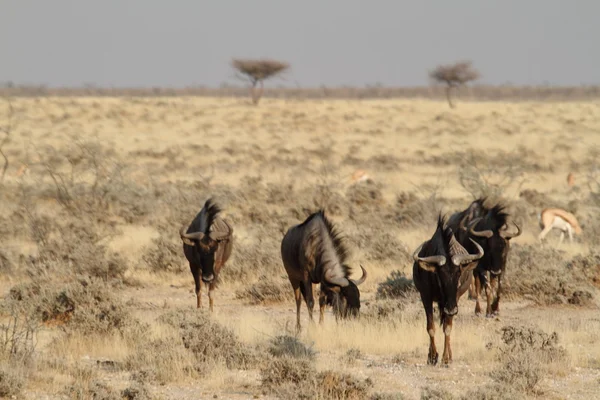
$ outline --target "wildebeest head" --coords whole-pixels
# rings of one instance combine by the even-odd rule
[[[477,250],[477,254],[471,254],[457,241],[451,228],[445,226],[442,216],[440,215],[438,219],[437,229],[431,239],[423,243],[417,248],[413,254],[414,261],[422,269],[428,272],[436,274],[438,283],[442,294],[443,314],[450,316],[457,314],[458,290],[461,285],[461,277],[467,276],[476,266],[478,261],[484,254],[483,248],[471,238],[471,241]]]
[[[211,229],[218,214],[221,210],[212,199],[208,199],[201,210],[192,221],[189,225],[181,227],[179,232],[184,245],[184,252],[187,246],[186,257],[189,251],[199,261],[202,266],[202,280],[208,283],[212,282],[215,277],[214,271],[215,255],[218,248],[218,242],[228,236],[228,232],[221,232]]]
[[[346,263],[348,251],[339,233],[334,226],[325,216],[324,211],[317,212],[323,222],[323,228],[320,233],[320,240],[317,248],[316,265],[317,269],[323,270],[323,278],[321,282],[321,290],[325,295],[327,304],[332,306],[336,315],[343,318],[358,315],[360,308],[360,293],[358,286],[366,280],[367,276],[367,272],[361,264],[362,276],[359,280],[349,279],[350,269]]]
[[[508,214],[504,211],[504,206],[498,204],[487,210],[484,215],[474,219],[468,224],[468,232],[480,242],[486,248],[486,264],[489,265],[490,272],[497,275],[501,272],[506,264],[507,255],[510,247],[510,240],[515,237],[521,235],[521,229],[516,223],[511,222],[516,228],[516,232],[509,231],[508,224]]]

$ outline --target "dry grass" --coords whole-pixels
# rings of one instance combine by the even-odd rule
[[[266,97],[259,108],[249,108],[246,101],[233,98],[71,97],[14,98],[12,102],[19,122],[4,149],[11,161],[0,191],[0,271],[2,348],[0,394],[30,398],[59,394],[72,398],[246,398],[265,394],[270,397],[331,399],[460,398],[494,399],[542,396],[592,398],[600,359],[597,312],[600,276],[598,202],[596,139],[600,110],[598,102],[468,103],[463,96],[459,109],[450,111],[442,101],[410,100],[276,100]],[[502,197],[525,232],[511,246],[500,318],[484,319],[473,316],[474,303],[463,296],[452,334],[454,364],[448,369],[425,367],[428,342],[422,306],[412,283],[412,250],[430,236],[438,213],[460,210],[479,194]],[[322,206],[349,240],[354,277],[363,264],[369,275],[361,290],[361,318],[337,322],[328,309],[323,324],[309,322],[304,303],[301,312],[303,331],[294,337],[295,309],[292,290],[281,264],[280,245],[285,231]],[[215,196],[234,228],[234,252],[222,272],[213,315],[195,309],[194,287],[176,230],[196,214],[208,196]],[[550,205],[568,208],[580,219],[587,235],[554,249],[554,232],[543,247],[536,242],[539,210]],[[525,335],[524,322],[531,323],[535,338],[556,332],[558,339],[551,351],[536,346],[513,351],[502,342],[502,327],[514,326],[516,336]],[[357,169],[365,169],[371,179],[353,184],[350,178]],[[575,186],[567,186],[567,173],[575,174]],[[441,349],[443,334],[438,327],[435,338]]]

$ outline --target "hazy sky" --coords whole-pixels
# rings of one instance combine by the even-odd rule
[[[221,82],[237,83],[229,65],[231,57],[269,57],[290,62],[292,68],[283,79],[270,83],[302,86],[386,84],[400,87],[428,84],[427,71],[436,65],[461,59],[471,59],[483,75],[481,83],[550,84],[564,85],[600,84],[600,0],[434,0],[414,1],[302,0],[186,0],[0,0],[0,82],[47,84],[51,86],[93,84],[100,86],[176,86],[197,85],[218,86]]]

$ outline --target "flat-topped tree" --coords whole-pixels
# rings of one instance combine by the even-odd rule
[[[289,68],[289,63],[266,59],[255,60],[241,59],[234,59],[232,62],[232,67],[249,80],[251,85],[250,92],[254,104],[258,104],[259,101],[263,93],[264,86],[263,81],[281,73]]]
[[[461,61],[453,64],[445,65],[440,65],[430,72],[430,76],[435,82],[446,84],[446,94],[449,106],[454,109],[451,97],[451,92],[453,88],[457,88],[471,81],[477,80],[480,76],[479,72],[473,68],[470,61]]]

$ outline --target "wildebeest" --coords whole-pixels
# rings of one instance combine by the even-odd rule
[[[553,229],[557,229],[561,231],[558,243],[559,246],[564,239],[565,233],[567,233],[572,244],[573,240],[573,232],[579,235],[582,233],[582,229],[574,215],[568,211],[558,208],[544,208],[538,216],[539,217],[540,227],[542,230],[538,236],[538,240],[541,242],[548,233]]]
[[[477,254],[471,254],[457,241],[451,228],[444,226],[445,222],[440,213],[438,219],[436,231],[431,238],[420,245],[413,254],[413,281],[420,294],[426,315],[427,323],[427,330],[430,337],[430,343],[428,357],[428,364],[438,364],[438,355],[435,343],[435,326],[433,318],[433,302],[437,302],[445,337],[442,362],[447,365],[452,359],[452,353],[450,343],[450,335],[452,328],[453,318],[458,312],[458,299],[467,291],[476,263],[484,254],[482,247],[472,239],[472,244],[477,250]]]
[[[189,263],[195,283],[195,291],[197,299],[197,308],[201,308],[201,287],[203,282],[209,286],[208,294],[210,311],[213,312],[213,291],[217,285],[219,272],[231,255],[233,242],[232,238],[233,230],[228,222],[217,215],[222,211],[212,198],[209,198],[190,224],[181,227],[179,234],[182,240],[184,253]]]
[[[323,210],[319,210],[311,215],[303,222],[288,229],[282,240],[281,247],[281,255],[284,266],[295,294],[297,313],[297,330],[301,329],[300,318],[300,310],[303,296],[306,303],[310,319],[312,322],[314,304],[313,289],[312,284],[320,284],[320,294],[319,298],[320,312],[320,323],[323,322],[325,305],[332,305],[336,317],[345,317],[358,315],[360,307],[360,294],[358,286],[366,280],[367,273],[361,265],[362,277],[356,281],[349,278],[351,270],[347,263],[348,250],[339,233],[332,223],[327,219]]]
[[[510,247],[510,239],[521,235],[521,228],[514,222],[517,232],[509,232],[508,227],[509,216],[502,204],[487,205],[487,198],[479,198],[471,203],[467,209],[453,215],[449,220],[448,226],[455,232],[457,240],[469,251],[475,250],[469,239],[473,238],[484,248],[484,256],[479,261],[473,274],[475,290],[474,297],[476,299],[475,314],[481,313],[479,298],[482,286],[484,287],[487,301],[486,314],[489,317],[499,312],[499,305],[502,287],[502,280],[506,266],[507,257]],[[490,277],[488,282],[488,272]]]

